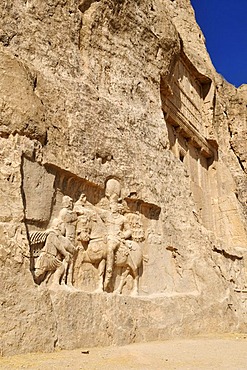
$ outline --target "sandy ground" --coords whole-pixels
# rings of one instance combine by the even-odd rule
[[[169,340],[161,342],[154,342],[128,345],[123,347],[85,348],[68,351],[57,351],[49,354],[39,353],[14,356],[0,358],[0,369],[29,369],[42,370],[71,369],[75,370],[79,369],[88,370],[127,370],[131,369],[150,370],[159,370],[166,369],[173,370],[210,369],[219,370],[223,369],[234,370],[247,370],[247,335],[239,334],[229,334],[229,335],[197,337],[191,339]]]

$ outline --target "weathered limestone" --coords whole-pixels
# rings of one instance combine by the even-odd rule
[[[0,349],[2,354],[36,351],[51,351],[55,348],[120,344],[201,333],[246,330],[247,245],[246,170],[246,85],[237,89],[230,85],[217,74],[206,51],[204,38],[195,20],[189,0],[91,1],[64,0],[48,1],[34,0],[26,2],[1,1],[0,46],[1,71],[0,92],[1,113],[0,124],[0,301]]]
[[[1,125],[1,136],[6,136],[17,132],[22,135],[26,135],[33,139],[37,139],[44,143],[46,133],[45,130],[45,109],[40,100],[35,93],[35,86],[37,77],[32,72],[25,63],[21,62],[17,57],[7,51],[0,44],[0,58],[1,70],[0,95],[1,117],[0,115]]]

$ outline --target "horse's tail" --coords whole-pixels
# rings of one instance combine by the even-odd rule
[[[143,255],[143,260],[146,264],[149,260],[149,257],[147,255]]]

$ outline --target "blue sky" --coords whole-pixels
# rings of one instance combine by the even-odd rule
[[[201,28],[206,39],[206,46],[216,70],[229,82],[238,87],[242,84],[247,82],[247,0],[190,0],[195,11],[197,22]]]

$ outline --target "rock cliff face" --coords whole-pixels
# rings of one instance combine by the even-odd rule
[[[246,114],[247,90],[245,84],[237,89],[226,82],[216,72],[206,51],[204,37],[195,20],[190,0],[25,0],[3,0],[0,5],[0,70],[0,250],[1,354],[10,354],[31,351],[52,351],[55,347],[64,348],[118,344],[167,338],[172,336],[246,329],[247,243],[247,152],[246,148],[247,122]],[[112,294],[115,289],[122,290],[122,295]],[[121,266],[125,269],[123,281]]]

